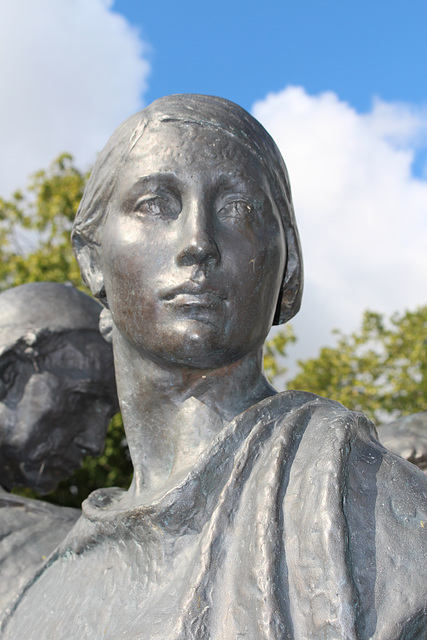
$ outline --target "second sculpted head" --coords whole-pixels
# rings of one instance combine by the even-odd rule
[[[112,351],[99,334],[98,325],[101,305],[87,295],[68,285],[49,282],[37,282],[22,285],[0,293],[0,485],[10,490],[16,487],[29,487],[41,493],[48,493],[54,490],[59,482],[80,466],[84,456],[101,454],[110,417],[117,411],[117,398]]]

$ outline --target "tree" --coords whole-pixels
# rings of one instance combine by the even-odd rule
[[[73,220],[88,176],[82,173],[74,166],[72,156],[62,153],[47,170],[42,170],[33,175],[26,190],[15,192],[10,200],[0,199],[0,290],[28,282],[41,281],[70,282],[80,288],[84,289],[78,267],[71,248],[70,235]]]
[[[287,324],[269,340],[264,344],[264,368],[266,376],[273,382],[285,374],[288,369],[280,363],[286,359],[288,345],[295,343],[297,339],[290,324]]]
[[[419,412],[427,410],[427,305],[416,310],[393,314],[389,320],[380,314],[370,311],[365,312],[360,330],[348,335],[336,330],[337,342],[336,347],[323,347],[316,358],[299,361],[299,370],[294,378],[288,382],[288,388],[307,390],[337,400],[349,408],[359,411],[380,422],[396,418],[401,415]]]

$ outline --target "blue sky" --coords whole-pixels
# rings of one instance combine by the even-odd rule
[[[149,2],[134,0],[115,0],[114,10],[126,16],[151,46],[150,61],[153,66],[145,99],[149,102],[162,95],[180,92],[209,93],[226,96],[249,110],[254,101],[264,97],[268,92],[281,90],[287,85],[303,85],[310,94],[331,90],[362,112],[370,107],[374,95],[388,101],[426,102],[427,95],[427,2],[418,0],[316,0],[267,0],[261,1],[219,0],[215,2],[160,0]]]
[[[427,103],[427,1],[409,0],[406,4],[399,0],[267,0],[263,1],[219,0],[213,3],[194,0],[143,2],[136,0],[116,0],[112,8],[126,17],[150,46],[147,53],[152,69],[144,99],[148,102],[168,93],[188,92],[213,94],[226,97],[250,109],[254,102],[271,92],[281,91],[286,85],[302,85],[310,95],[332,90],[361,113],[370,109],[374,96],[386,101],[420,103]],[[419,175],[427,159],[426,150],[418,150],[412,166],[414,175]]]
[[[257,116],[278,143],[289,169],[305,262],[305,292],[302,309],[293,324],[299,339],[292,358],[313,356],[319,347],[332,342],[331,329],[337,327],[348,332],[360,325],[362,311],[368,308],[388,314],[427,303],[427,4],[425,0],[268,0],[258,2],[235,0],[208,2],[190,0],[18,0],[0,3],[0,141],[0,196],[26,184],[29,174],[47,166],[61,152],[70,151],[81,169],[88,169],[117,125],[126,117],[162,95],[179,92],[218,94],[240,104]]]

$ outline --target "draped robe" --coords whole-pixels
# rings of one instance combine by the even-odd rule
[[[60,507],[38,500],[30,499],[8,493],[0,488],[0,612],[5,609],[14,596],[28,581],[51,553],[65,537],[80,516],[80,510],[64,507]]]
[[[261,401],[228,423],[186,476],[160,498],[149,503],[125,508],[120,489],[96,490],[83,505],[83,515],[66,538],[16,598],[3,620],[3,637],[66,640],[100,639],[177,640],[308,640],[366,640],[419,640],[427,638],[427,477],[413,465],[389,452],[377,440],[374,425],[361,414],[351,412],[337,403],[308,393],[288,391]]]

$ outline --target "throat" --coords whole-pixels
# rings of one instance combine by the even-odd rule
[[[245,356],[242,360],[211,370],[162,366],[138,352],[119,334],[113,332],[113,340],[117,385],[126,436],[134,469],[134,478],[126,499],[135,505],[153,501],[178,484],[194,466],[198,458],[211,444],[216,437],[233,418],[261,400],[276,393],[262,374],[262,351]]]
[[[161,497],[184,479],[195,465],[199,457],[210,445],[228,422],[203,402],[191,397],[178,406],[172,404],[164,406],[153,414],[145,415],[145,424],[141,425],[139,445],[132,448],[132,458],[134,466],[134,478],[126,499],[132,502],[151,502]],[[163,414],[160,420],[159,412]]]
[[[181,406],[179,412],[180,423],[184,425],[179,434],[177,440],[177,448],[172,473],[180,473],[181,470],[187,470],[191,468],[199,456],[209,445],[212,441],[228,422],[217,413],[204,403],[194,397],[190,397]]]

